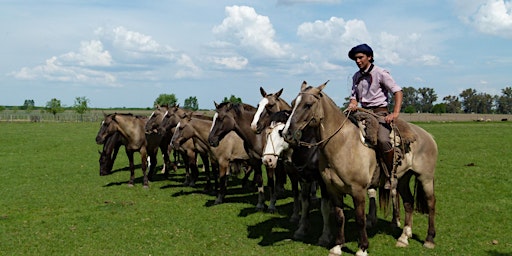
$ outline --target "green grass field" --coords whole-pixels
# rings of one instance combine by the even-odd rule
[[[0,255],[328,255],[328,249],[314,245],[321,231],[321,218],[317,208],[312,214],[313,225],[311,236],[304,241],[295,241],[291,238],[296,225],[288,223],[292,201],[290,197],[278,201],[278,214],[255,212],[256,194],[243,192],[236,179],[232,181],[224,204],[213,206],[214,197],[201,193],[202,188],[181,187],[184,173],[182,169],[170,176],[151,183],[150,189],[142,189],[140,168],[136,170],[136,186],[130,189],[126,184],[129,178],[128,162],[122,148],[114,167],[114,175],[99,177],[98,150],[102,148],[95,144],[94,139],[99,127],[98,123],[13,123],[1,122],[0,127]],[[484,255],[497,256],[512,255],[512,122],[419,123],[422,127],[433,134],[438,144],[440,152],[436,174],[437,218],[436,249],[430,250],[422,248],[422,242],[426,235],[426,216],[414,214],[413,237],[408,248],[395,248],[395,240],[401,231],[388,228],[390,218],[379,213],[380,222],[377,229],[370,230],[370,255]],[[353,215],[347,207],[347,253],[356,252],[357,246]]]

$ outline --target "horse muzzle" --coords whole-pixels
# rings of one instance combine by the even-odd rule
[[[289,130],[287,133],[283,133],[283,137],[287,143],[288,142],[290,144],[295,145],[299,142],[302,136],[302,132],[299,130],[297,130],[293,132]]]

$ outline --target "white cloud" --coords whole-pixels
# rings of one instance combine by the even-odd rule
[[[277,1],[278,5],[285,5],[304,4],[308,3],[313,4],[336,4],[341,2],[341,0],[279,0]]]
[[[180,68],[178,70],[175,74],[175,78],[190,78],[199,77],[201,73],[201,69],[197,66],[196,66],[192,60],[188,55],[184,54],[182,54],[179,59],[178,58],[177,64]]]
[[[512,2],[503,0],[487,0],[478,5],[476,4],[470,5],[474,8],[468,17],[462,17],[462,19],[468,22],[478,30],[483,33],[501,36],[509,38],[512,38]],[[469,14],[467,10],[465,14]]]
[[[254,51],[258,54],[270,57],[282,57],[287,54],[286,51],[287,46],[282,46],[274,40],[275,34],[272,24],[267,16],[259,15],[254,8],[246,6],[235,6],[226,6],[225,11],[227,16],[220,25],[214,27],[212,31],[217,37],[222,38],[221,40],[227,41],[240,46],[243,50]]]
[[[100,41],[96,40],[92,40],[88,42],[82,42],[78,53],[70,52],[61,56],[61,60],[72,63],[77,63],[82,66],[111,66],[112,62],[112,58],[109,52],[103,49],[103,45]]]
[[[347,52],[351,47],[362,42],[366,42],[370,43],[371,39],[364,22],[360,20],[350,20],[345,22],[344,19],[336,17],[332,17],[326,21],[317,20],[314,22],[305,22],[300,25],[297,30],[297,35],[301,37],[304,40],[319,43],[317,44],[328,45],[336,49],[342,49]]]
[[[249,62],[247,58],[240,56],[235,56],[231,57],[212,57],[211,60],[213,63],[221,65],[229,69],[239,70],[243,69],[247,66]]]

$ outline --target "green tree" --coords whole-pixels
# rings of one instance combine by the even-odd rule
[[[507,87],[503,89],[502,90],[502,95],[497,98],[496,103],[496,108],[498,113],[505,114],[511,114],[512,112],[512,87]]]
[[[64,110],[64,109],[61,105],[61,101],[55,98],[54,98],[47,102],[46,107],[46,111],[53,114],[55,119],[57,113],[63,112]]]
[[[183,108],[195,111],[199,109],[198,106],[198,102],[196,97],[195,96],[191,96],[186,99],[185,99]]]
[[[223,101],[222,102],[240,103],[242,103],[242,102],[241,98],[237,97],[233,95],[231,95],[230,98],[224,97]]]
[[[442,103],[438,104],[436,104],[432,107],[431,112],[432,113],[439,114],[446,113],[446,104]]]
[[[23,106],[20,108],[27,111],[27,112],[31,112],[34,108],[35,107],[35,103],[33,99],[26,99],[24,102]]]
[[[4,111],[6,108],[5,106],[0,106],[0,112]]]
[[[418,93],[416,89],[412,87],[404,87],[402,88],[403,96],[402,107],[401,111],[405,111],[405,108],[411,107],[412,107],[414,111],[412,112],[416,112],[416,110],[419,104],[418,105],[419,100],[417,95]],[[410,112],[410,108],[409,109]]]
[[[433,88],[420,88],[416,91],[418,91],[419,101],[419,107],[418,109],[423,113],[427,113],[431,111],[433,106],[433,101],[434,103],[437,99],[437,94],[435,93]]]
[[[443,98],[443,102],[446,106],[446,112],[449,113],[460,113],[462,108],[461,107],[461,102],[460,102],[458,97],[449,95],[450,96],[446,96]]]
[[[405,107],[403,112],[411,114],[414,113],[416,113],[416,110],[414,106],[412,105],[408,105],[410,106]]]
[[[176,94],[161,94],[155,99],[154,104],[155,105],[165,105],[172,106],[176,105],[178,100],[177,99],[175,95]]]
[[[82,97],[76,97],[75,100],[73,108],[79,115],[80,113],[80,121],[83,121],[83,114],[88,111],[88,107],[89,99],[88,99],[84,96]]]
[[[462,98],[462,108],[465,114],[466,113],[477,113],[477,107],[478,103],[477,94],[475,89],[470,88],[463,91],[458,95]]]

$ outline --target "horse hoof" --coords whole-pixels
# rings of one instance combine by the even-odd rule
[[[331,249],[330,248],[329,255],[330,256],[341,256],[342,254],[341,246],[340,245],[336,245],[336,246]]]
[[[435,243],[428,241],[426,241],[423,245],[423,247],[430,249],[434,249],[435,247]]]
[[[143,188],[145,189],[149,189],[149,185],[144,185]]]
[[[300,241],[304,240],[305,236],[306,236],[304,232],[299,232],[299,230],[298,230],[293,234],[293,238],[294,240],[298,240]]]
[[[294,216],[293,214],[290,218],[290,223],[297,223],[299,222],[300,216],[294,214]]]
[[[396,244],[396,247],[403,248],[409,247],[407,246],[409,245],[407,241],[398,240]]]
[[[128,186],[129,187],[134,187],[134,184],[129,183]]]
[[[368,256],[368,255],[367,251],[362,251],[361,249],[357,251],[355,255],[358,256]]]
[[[273,214],[277,212],[277,209],[274,207],[269,207],[267,210],[267,212]]]
[[[256,210],[259,211],[264,211],[265,207],[266,206],[262,204],[258,204],[256,207]]]

